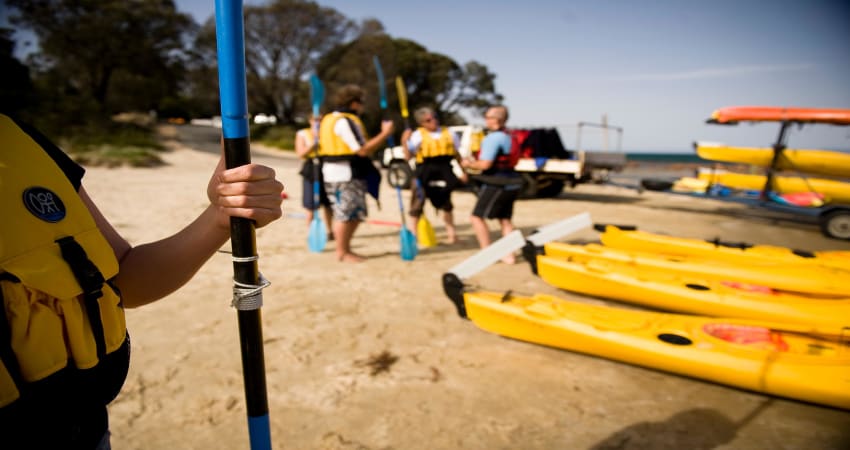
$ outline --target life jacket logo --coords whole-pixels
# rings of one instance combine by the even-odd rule
[[[43,187],[32,187],[25,190],[23,194],[23,202],[30,213],[43,220],[52,223],[58,222],[64,218],[66,214],[65,205],[55,193]]]

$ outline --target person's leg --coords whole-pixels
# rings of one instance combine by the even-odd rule
[[[333,211],[332,204],[329,197],[327,196],[327,192],[324,183],[320,184],[319,197],[320,204],[319,205],[323,211],[323,213],[325,220],[325,224],[327,228],[327,232],[328,240],[333,240],[334,236],[332,224],[333,224]]]
[[[500,191],[497,187],[484,184],[480,188],[478,194],[478,198],[473,210],[470,220],[472,227],[481,248],[489,246],[491,242],[490,235],[485,219],[492,216],[493,207],[498,198]]]
[[[314,204],[313,191],[313,182],[306,178],[307,177],[302,177],[302,205],[305,211],[306,223],[309,228],[314,216],[313,215]],[[328,226],[330,227],[330,222],[328,222]]]
[[[327,227],[327,233],[329,241],[334,239],[334,234],[332,226],[333,222],[333,209],[329,206],[323,206],[323,210],[325,219],[325,223]]]
[[[442,218],[445,225],[447,236],[447,244],[453,244],[457,242],[456,231],[453,218],[453,205],[451,199],[451,190],[447,187],[439,187],[426,190],[429,199],[434,207],[438,210],[442,211]]]
[[[478,241],[480,248],[485,248],[490,245],[490,233],[484,218],[479,217],[474,215],[470,217],[470,221],[474,232]]]
[[[361,221],[359,220],[349,220],[351,221],[342,222],[338,221],[334,223],[334,233],[336,236],[336,255],[338,260],[344,262],[361,262],[365,260],[365,258],[352,252],[351,247],[351,243],[353,236]]]
[[[334,208],[334,217],[339,224],[334,224],[334,232],[336,239],[336,255],[339,260],[345,262],[362,262],[365,258],[354,253],[351,249],[352,238],[359,224],[367,217],[366,194],[367,187],[365,180],[356,179],[348,182],[340,183]]]
[[[510,218],[500,218],[499,221],[501,229],[501,233],[503,237],[511,233],[515,228]]]
[[[507,188],[501,188],[497,197],[493,205],[493,217],[498,219],[501,231],[503,237],[514,231],[514,226],[512,222],[513,208],[515,202],[518,197],[519,189]],[[509,264],[514,264],[517,260],[513,253],[502,258],[502,262]]]
[[[411,231],[413,235],[418,237],[418,222],[423,212],[425,201],[425,193],[421,185],[421,180],[417,179],[412,192],[409,212],[408,214],[411,219],[407,227]]]
[[[515,229],[512,223],[511,218],[500,218],[499,221],[501,229],[501,234],[503,237],[508,235]],[[512,253],[507,255],[501,259],[503,263],[510,264],[515,264],[516,260],[516,256]]]
[[[410,214],[410,221],[406,225],[411,234],[418,239],[418,226],[419,220],[421,216],[417,215]]]
[[[457,242],[456,229],[454,223],[452,210],[443,210],[443,218],[447,234],[447,244],[453,244]]]

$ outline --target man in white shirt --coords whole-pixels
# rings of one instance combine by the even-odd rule
[[[393,121],[386,120],[381,123],[381,132],[370,140],[359,116],[363,109],[364,90],[356,85],[347,85],[340,88],[335,95],[335,110],[322,119],[319,131],[319,155],[322,161],[322,172],[325,189],[332,205],[334,222],[333,231],[335,238],[337,259],[344,262],[361,262],[366,258],[351,251],[351,240],[355,231],[361,222],[367,218],[366,194],[368,190],[367,179],[372,173],[377,171],[369,156],[380,148],[383,142],[393,131]]]

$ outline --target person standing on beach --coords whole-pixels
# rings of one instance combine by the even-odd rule
[[[411,199],[410,215],[416,231],[415,225],[423,212],[426,198],[436,209],[441,210],[447,234],[447,243],[452,244],[457,241],[456,231],[454,223],[451,193],[459,184],[468,181],[465,173],[459,180],[452,168],[452,161],[458,159],[459,138],[446,127],[441,127],[433,109],[425,106],[414,111],[414,118],[420,127],[413,131],[406,130],[402,137],[402,141],[406,159],[416,158],[416,170],[415,175],[417,182],[416,191]]]
[[[306,221],[309,228],[315,214],[320,208],[324,215],[328,240],[333,240],[332,223],[332,212],[330,201],[327,196],[321,174],[321,165],[318,156],[318,129],[320,118],[311,116],[310,127],[298,130],[295,135],[295,154],[305,160],[299,173],[302,177],[302,204],[305,211]],[[314,179],[318,175],[319,183],[318,204],[315,204],[314,192]]]
[[[107,405],[117,396],[125,380],[130,362],[130,342],[123,311],[160,300],[185,284],[230,237],[230,217],[250,218],[259,228],[281,217],[282,185],[271,168],[253,163],[226,170],[223,155],[206,186],[209,203],[197,218],[176,234],[156,242],[133,246],[107,221],[81,184],[85,170],[48,139],[32,127],[0,113],[0,139],[4,149],[0,154],[0,199],[4,216],[15,220],[0,221],[0,291],[3,307],[0,323],[0,438],[3,448],[74,449],[110,449]]]
[[[323,117],[319,129],[319,155],[322,162],[322,172],[326,191],[331,202],[333,213],[333,231],[335,238],[337,260],[345,262],[361,262],[366,258],[353,252],[350,246],[353,236],[360,223],[365,220],[368,214],[366,199],[368,189],[367,180],[372,173],[377,171],[369,156],[379,149],[382,143],[393,132],[393,122],[388,120],[382,121],[380,133],[369,140],[364,126],[359,117],[363,110],[365,93],[361,87],[349,84],[341,87],[335,94],[335,110]]]
[[[490,232],[485,219],[496,219],[499,223],[503,237],[515,230],[512,221],[514,203],[518,198],[522,185],[522,179],[513,169],[510,159],[511,145],[511,138],[505,128],[505,124],[508,118],[508,111],[505,106],[497,105],[489,107],[485,114],[485,125],[489,132],[483,140],[477,160],[469,158],[462,161],[462,167],[481,171],[481,175],[474,177],[480,184],[477,201],[474,207],[470,220],[481,249],[489,246],[491,242]],[[509,264],[515,263],[515,255],[508,255],[501,260]]]

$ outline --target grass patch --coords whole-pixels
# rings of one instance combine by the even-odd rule
[[[159,150],[153,150],[150,148],[130,146],[116,146],[105,144],[97,146],[89,146],[83,151],[77,151],[69,152],[75,161],[82,165],[91,166],[119,167],[126,165],[133,167],[153,167],[165,164],[158,154]]]
[[[164,150],[162,144],[158,141],[152,128],[131,123],[111,123],[92,125],[82,128],[70,130],[62,140],[63,147],[75,161],[83,165],[96,166],[116,167],[127,165],[134,167],[152,167],[164,164],[159,154]]]
[[[290,151],[294,150],[294,137],[297,130],[292,126],[285,126],[267,125],[252,125],[250,132],[252,141],[255,141],[267,146]]]

